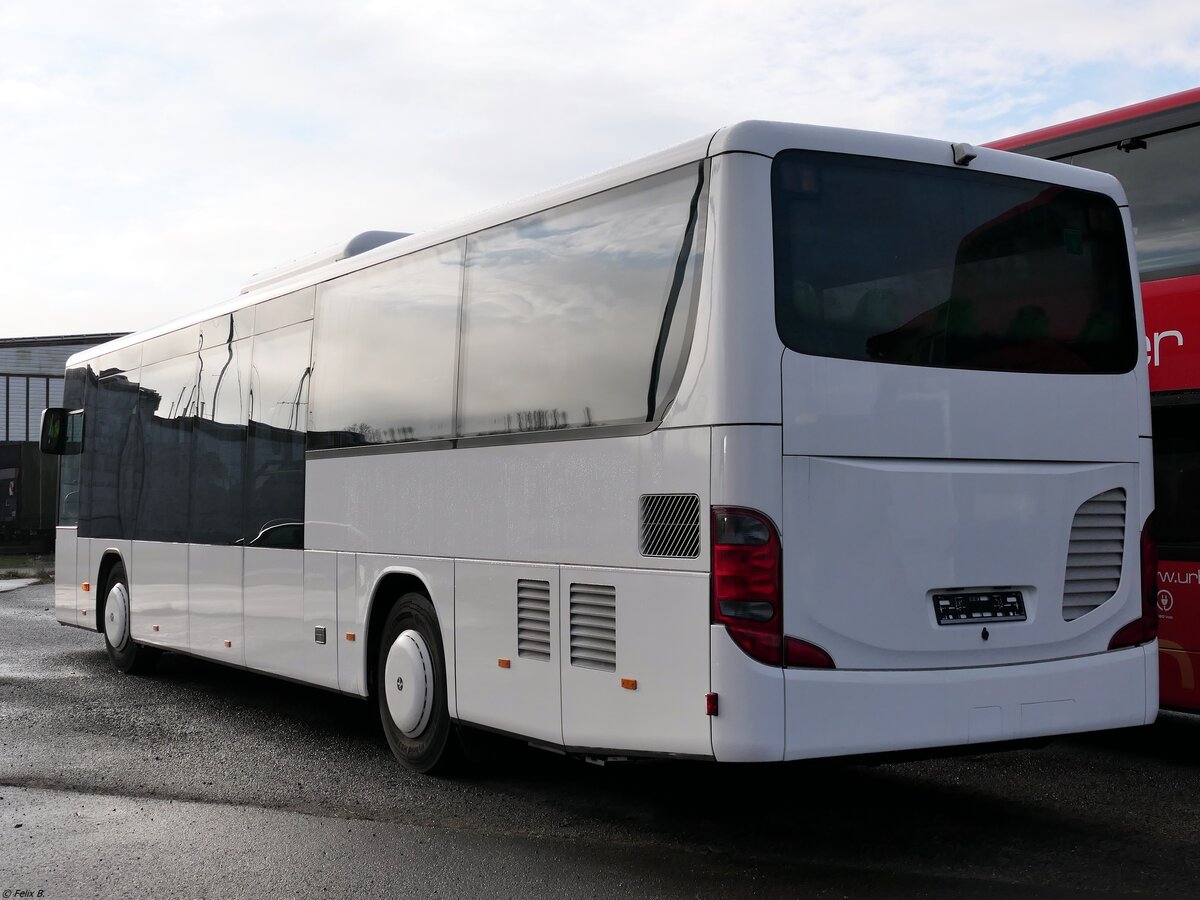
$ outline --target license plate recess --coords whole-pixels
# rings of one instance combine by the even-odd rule
[[[935,614],[939,625],[952,625],[975,624],[998,621],[1017,622],[1026,620],[1026,613],[1022,591],[997,589],[979,590],[966,589],[933,593],[932,598]]]

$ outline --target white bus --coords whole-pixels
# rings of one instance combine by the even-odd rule
[[[348,251],[256,281],[232,302],[71,358],[64,407],[46,412],[42,446],[63,456],[55,602],[58,621],[102,632],[116,668],[131,673],[168,649],[375,700],[391,747],[404,765],[425,772],[449,761],[459,725],[487,729],[574,754],[767,761],[1003,742],[1152,722],[1158,709],[1152,551],[1144,527],[1152,506],[1148,391],[1128,215],[1119,183],[1102,173],[960,144],[811,126],[748,121],[607,173],[431,233],[353,242]]]

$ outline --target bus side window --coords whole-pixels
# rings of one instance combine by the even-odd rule
[[[693,268],[699,251],[695,235],[704,235],[693,218],[699,171],[689,165],[480,232],[468,238],[460,378],[460,434],[464,436],[539,431],[646,422],[659,339],[683,250]],[[684,350],[681,327],[661,360],[662,386],[673,383]],[[681,324],[695,295],[684,296],[680,285],[676,308]],[[664,408],[669,398],[655,391],[655,407]]]
[[[189,541],[230,546],[243,538],[243,509],[251,343],[248,339],[236,340],[231,316],[225,316],[220,328],[214,328],[205,341],[200,360],[196,415],[193,431]]]
[[[312,322],[308,321],[255,335],[251,352],[247,465],[244,483],[245,523],[243,538],[247,546],[303,547],[305,448],[311,363]]]

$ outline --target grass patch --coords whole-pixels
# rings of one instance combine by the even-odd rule
[[[9,553],[0,555],[0,571],[34,568],[53,568],[53,554],[20,554]]]

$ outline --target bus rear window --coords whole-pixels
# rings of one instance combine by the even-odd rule
[[[1106,196],[1034,181],[901,161],[796,150],[777,155],[772,172],[777,328],[787,347],[805,354],[908,365],[1045,373],[1122,373],[1134,368],[1138,351],[1134,304],[1123,223],[1117,205]]]

